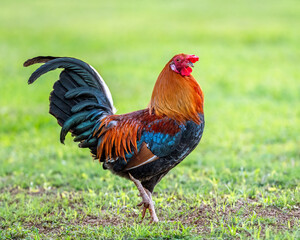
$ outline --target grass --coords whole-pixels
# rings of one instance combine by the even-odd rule
[[[300,239],[300,213],[300,107],[300,73],[299,68],[300,56],[298,24],[300,20],[300,6],[297,1],[215,1],[89,1],[82,2],[66,1],[12,1],[2,0],[0,12],[0,118],[0,239],[73,239],[77,238],[94,239],[173,239],[177,238],[236,239]],[[148,104],[154,83],[161,69],[171,56],[180,52],[199,55],[200,59],[194,70],[194,75],[205,92],[205,104],[206,126],[203,138],[198,148],[184,161],[167,175],[155,189],[154,200],[161,223],[149,226],[148,219],[140,224],[141,211],[135,206],[140,200],[133,184],[106,171],[96,162],[91,161],[88,150],[78,149],[69,136],[64,147],[59,142],[59,128],[54,118],[48,114],[48,95],[59,72],[50,73],[31,86],[27,86],[27,80],[34,67],[22,69],[23,60],[39,55],[72,56],[85,60],[99,70],[110,88],[119,114],[143,108]]]

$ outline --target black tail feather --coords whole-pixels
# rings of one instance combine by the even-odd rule
[[[36,57],[29,59],[28,60],[24,62],[23,66],[26,67],[27,67],[34,64],[39,63],[45,63],[49,61],[60,57],[46,56],[39,56],[37,57]]]
[[[50,95],[50,113],[55,116],[58,122],[62,127],[60,137],[61,142],[63,143],[66,135],[70,130],[75,137],[74,141],[80,141],[79,147],[89,147],[94,155],[97,153],[95,153],[98,141],[93,135],[94,130],[99,124],[98,119],[103,118],[103,116],[113,114],[113,105],[111,99],[107,94],[107,90],[105,84],[97,72],[86,63],[74,58],[65,58],[46,56],[41,56],[27,60],[24,64],[26,67],[36,63],[46,63],[39,67],[30,77],[28,81],[29,85],[42,75],[57,68],[64,68],[60,75],[60,79],[54,83],[53,90]]]
[[[70,90],[81,86],[75,81],[74,81],[70,75],[68,70],[65,70],[61,72],[60,76],[61,84],[66,88],[64,89]]]

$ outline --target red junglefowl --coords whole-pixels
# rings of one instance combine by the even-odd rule
[[[57,120],[61,127],[60,140],[63,144],[68,131],[72,133],[75,142],[79,142],[79,147],[90,149],[93,157],[103,163],[103,168],[108,169],[115,174],[133,181],[139,190],[142,201],[138,206],[143,206],[142,218],[144,218],[147,209],[149,210],[152,222],[158,222],[152,199],[152,193],[155,186],[169,171],[183,160],[198,144],[202,136],[204,126],[203,103],[203,94],[201,88],[191,74],[193,65],[199,59],[196,55],[178,54],[171,59],[165,66],[157,79],[148,108],[126,114],[116,115],[110,91],[101,77],[94,68],[82,61],[74,58],[42,56],[30,59],[25,62],[23,66],[29,66],[36,63],[46,63],[41,66],[29,77],[28,84],[32,83],[42,75],[57,68],[64,68],[54,85],[50,97],[50,112]]]

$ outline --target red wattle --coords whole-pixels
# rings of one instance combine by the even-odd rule
[[[191,74],[192,70],[192,68],[190,67],[186,67],[188,68],[182,68],[180,72],[182,76],[189,76]]]

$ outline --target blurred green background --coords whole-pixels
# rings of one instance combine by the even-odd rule
[[[40,55],[65,56],[75,57],[86,61],[99,71],[111,90],[119,114],[147,107],[156,78],[168,60],[174,55],[181,52],[198,55],[200,59],[192,72],[205,93],[205,104],[206,128],[200,145],[185,161],[173,170],[157,187],[155,199],[158,210],[159,218],[167,220],[172,216],[182,222],[178,215],[182,211],[181,206],[219,199],[235,200],[252,198],[259,204],[291,209],[299,205],[300,147],[300,35],[300,5],[298,0],[276,1],[220,1],[92,1],[14,1],[2,0],[0,10],[0,184],[1,197],[0,201],[2,221],[0,226],[3,236],[18,237],[64,234],[66,230],[45,233],[36,225],[45,221],[41,205],[44,198],[43,191],[54,193],[64,191],[70,192],[79,191],[84,197],[91,191],[96,193],[98,201],[103,201],[101,193],[108,193],[113,216],[126,219],[132,224],[133,218],[116,210],[127,205],[130,212],[138,200],[133,184],[102,170],[98,163],[91,160],[88,150],[78,149],[69,136],[65,147],[59,143],[59,127],[53,117],[48,114],[48,99],[54,80],[58,79],[58,71],[49,73],[31,86],[27,86],[27,79],[37,66],[23,68],[22,64],[26,59]],[[151,237],[155,231],[146,225],[147,233],[142,233],[124,223],[122,228],[117,228],[121,235]],[[221,225],[221,221],[206,223],[210,229],[211,223],[218,231],[208,230],[213,237],[237,237]],[[97,235],[96,227],[89,232],[79,224],[73,224],[70,235],[80,228],[84,237]],[[176,230],[179,237],[190,236],[181,229],[167,225],[162,232],[169,236]],[[171,202],[167,207],[162,204],[170,194],[182,201]],[[96,213],[100,207],[83,203],[87,212]],[[192,235],[199,232],[192,223],[183,226],[192,226]],[[102,231],[106,237],[113,237],[105,227]],[[117,200],[123,194],[129,196],[121,203]],[[25,215],[25,207],[31,207],[33,213]],[[63,221],[55,218],[50,220],[60,226]],[[277,228],[266,224],[277,237]],[[253,224],[251,234],[257,233],[258,225]],[[50,197],[48,208],[56,211]],[[39,196],[30,195],[29,192],[42,192]],[[291,221],[296,228],[299,218]],[[285,229],[293,234],[297,230]],[[14,189],[18,189],[16,194],[10,193]]]

